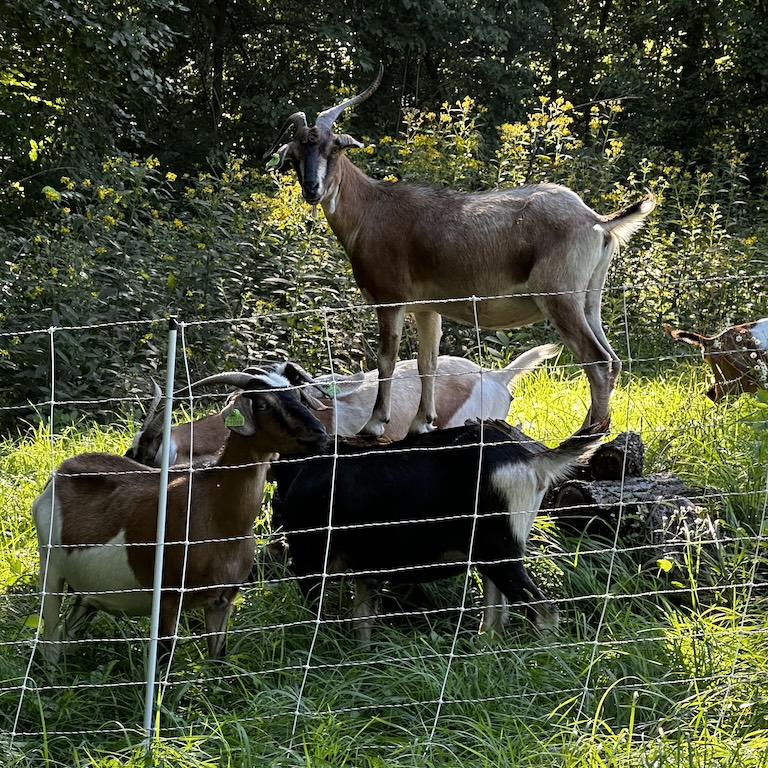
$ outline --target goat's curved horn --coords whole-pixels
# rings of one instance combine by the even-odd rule
[[[382,79],[384,70],[383,63],[380,62],[378,72],[374,81],[366,90],[356,95],[336,106],[325,110],[318,115],[315,124],[316,127],[330,130],[341,112],[366,100],[373,94],[378,87]]]
[[[253,372],[243,372],[234,371],[215,374],[193,382],[186,386],[179,389],[174,392],[174,398],[178,399],[191,397],[195,389],[204,386],[215,384],[221,384],[241,389],[246,388],[253,380],[256,374]]]
[[[304,112],[299,111],[294,113],[288,117],[278,133],[277,139],[273,144],[268,151],[263,154],[263,160],[273,155],[280,146],[285,135],[292,126],[295,130],[302,127],[307,127],[307,120]]]
[[[239,388],[246,388],[255,378],[254,374],[250,373],[235,371],[225,372],[212,375],[191,383],[188,389],[192,389],[202,386],[214,384],[223,384]]]
[[[151,381],[153,386],[153,393],[152,400],[149,406],[143,422],[143,426],[148,426],[154,419],[163,396],[162,390],[155,380],[151,377]]]

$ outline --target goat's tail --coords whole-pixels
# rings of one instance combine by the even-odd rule
[[[656,198],[650,191],[644,198],[630,205],[603,218],[599,226],[605,231],[612,234],[618,241],[619,245],[623,246],[627,244],[629,240],[643,225],[645,220],[656,206]]]
[[[542,486],[546,489],[568,477],[578,464],[586,462],[598,448],[601,440],[607,433],[609,426],[608,420],[583,428],[568,438],[555,448],[536,454],[532,459],[535,470]]]
[[[538,367],[546,360],[555,357],[561,350],[561,346],[557,344],[544,344],[533,348],[521,354],[503,369],[493,371],[494,374],[498,374],[508,388],[515,383],[518,378],[534,370]]]

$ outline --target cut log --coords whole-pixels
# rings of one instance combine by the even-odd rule
[[[684,498],[696,503],[703,499],[705,491],[692,488],[676,475],[669,473],[660,473],[641,477],[627,477],[622,481],[616,480],[589,481],[581,479],[570,480],[557,487],[546,498],[542,508],[561,526],[581,533],[587,530],[594,535],[613,536],[620,520],[620,535],[630,532],[627,527],[641,518],[645,519],[646,513],[641,511],[640,506],[662,502],[669,499]]]
[[[619,480],[623,477],[639,477],[643,475],[644,457],[644,447],[641,437],[637,432],[630,431],[621,433],[613,440],[600,446],[592,457],[589,463],[592,476],[595,480]]]

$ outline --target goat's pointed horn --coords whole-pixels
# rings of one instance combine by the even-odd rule
[[[148,408],[142,423],[141,429],[146,430],[152,425],[155,420],[158,408],[162,400],[163,395],[162,390],[154,379],[155,378],[151,378],[153,390],[152,400]]]
[[[263,156],[263,160],[273,155],[280,146],[285,135],[292,126],[295,130],[302,127],[307,127],[307,120],[304,112],[299,111],[294,113],[288,117],[279,132],[276,140],[269,150]]]
[[[215,384],[221,384],[242,389],[248,386],[254,380],[254,375],[249,373],[234,371],[230,371],[212,375],[191,383],[190,385],[179,390],[175,393],[175,397],[189,397],[194,389],[203,386]]]
[[[155,380],[151,377],[151,381],[153,386],[153,396],[145,418],[145,423],[149,423],[154,417],[156,413],[163,396],[162,390]]]
[[[378,87],[382,79],[384,70],[383,63],[380,62],[378,72],[374,81],[366,90],[356,95],[336,106],[325,110],[318,115],[314,125],[319,128],[331,129],[335,121],[343,111],[364,101],[372,95]]]

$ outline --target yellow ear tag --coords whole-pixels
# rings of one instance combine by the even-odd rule
[[[245,419],[239,409],[233,408],[227,415],[224,420],[225,427],[242,427],[245,423]]]

